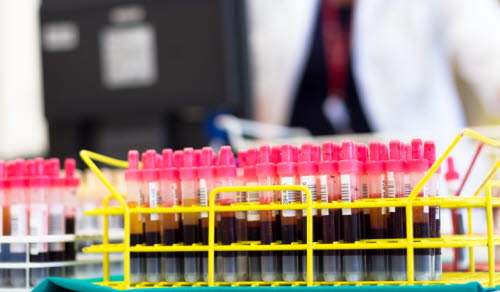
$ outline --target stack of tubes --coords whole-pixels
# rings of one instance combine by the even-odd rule
[[[79,183],[79,179],[75,177],[75,159],[65,159],[65,176],[60,176],[60,161],[56,158],[45,160],[41,157],[26,161],[19,159],[7,162],[0,161],[0,235],[7,236],[38,236],[75,234],[75,219],[77,204],[77,190]],[[29,261],[35,263],[70,261],[75,261],[76,257],[75,242],[40,242],[28,244],[22,243],[1,244],[0,249],[0,262],[24,262]],[[26,269],[6,269],[0,270],[0,287],[18,287],[35,286],[48,276],[67,277],[72,277],[74,273],[74,267],[68,266],[57,266],[48,268],[33,268],[29,270],[30,276],[30,283],[26,283]]]
[[[313,200],[321,203],[350,202],[365,198],[406,198],[436,160],[434,142],[414,138],[409,145],[395,139],[387,145],[380,142],[372,142],[366,145],[347,140],[340,144],[325,141],[321,146],[306,142],[299,147],[289,144],[278,146],[265,145],[238,152],[236,160],[230,146],[222,146],[218,155],[209,146],[199,150],[190,148],[174,151],[166,148],[160,155],[153,149],[142,153],[142,169],[139,168],[139,151],[131,150],[128,155],[129,167],[125,174],[128,188],[128,206],[136,207],[208,206],[208,196],[215,187],[230,186],[285,185],[304,185],[311,190]],[[406,238],[405,207],[378,207],[368,208],[319,209],[313,211],[313,241],[323,243],[353,243],[363,239]],[[314,281],[338,282],[383,281],[407,281],[407,265],[405,249],[337,250],[314,251],[313,268]],[[304,210],[216,212],[216,243],[224,245],[238,243],[259,242],[263,245],[305,243],[306,223]],[[306,257],[304,251],[288,251],[215,252],[215,280],[224,282],[257,281],[303,281],[306,277]],[[208,212],[190,213],[177,214],[131,214],[131,245],[179,244],[188,245],[208,244]],[[208,262],[206,252],[150,252],[146,253],[131,253],[131,281],[135,283],[144,282],[207,282]],[[283,204],[306,203],[305,193],[294,191],[252,191],[245,193],[220,193],[216,198],[216,204],[227,206],[237,203]],[[415,281],[439,280],[441,276],[441,249],[415,249]],[[414,206],[414,238],[440,237],[439,207]],[[439,170],[417,196],[430,197],[438,195]]]

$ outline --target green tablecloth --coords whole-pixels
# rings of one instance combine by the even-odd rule
[[[453,292],[477,292],[498,290],[500,288],[484,288],[478,283],[472,282],[467,284],[447,285],[411,286],[339,286],[335,287],[329,286],[303,287],[199,287],[193,288],[189,287],[169,288],[152,288],[156,291],[167,291],[171,292],[173,288],[177,292],[191,292],[195,291],[204,292],[214,292],[218,291],[225,292],[233,291],[244,292],[265,292],[278,291],[283,292],[287,291],[300,292],[319,292],[336,290],[334,292],[379,292],[383,291],[394,292],[422,292],[426,291]],[[92,291],[99,292],[104,292],[119,291],[114,289],[92,284],[92,280],[77,280],[51,277],[46,279],[32,291],[35,292],[65,292],[69,291],[82,292]],[[145,291],[151,291],[152,287],[148,289],[132,289],[136,292]]]

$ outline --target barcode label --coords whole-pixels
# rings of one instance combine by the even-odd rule
[[[341,194],[342,202],[345,203],[350,203],[351,201],[351,184],[350,175],[346,174],[342,174],[341,177]],[[352,213],[351,208],[342,208],[342,215],[351,215]]]
[[[64,234],[64,204],[51,204],[49,209],[48,228],[48,233],[51,235],[59,235]],[[49,243],[49,251],[64,251],[64,243],[61,242]]]
[[[368,193],[368,187],[367,183],[363,183],[362,186],[363,195],[363,199],[367,199],[369,198]],[[370,209],[368,208],[364,208],[363,210],[363,214],[368,215],[370,213]]]
[[[390,198],[395,198],[395,182],[394,173],[392,172],[388,172],[387,177],[387,197]],[[390,207],[389,208],[389,212],[393,213],[395,212],[395,208],[396,207],[392,206]]]
[[[29,217],[30,225],[30,235],[41,236],[48,235],[48,208],[47,204],[32,204],[30,210],[30,219]],[[48,251],[48,243],[32,243],[30,249],[30,253],[34,255]]]
[[[281,203],[285,205],[288,204],[293,203],[298,201],[298,195],[296,191],[282,191],[281,194]],[[280,181],[281,185],[293,185],[294,183],[294,178],[292,177],[281,177]],[[296,211],[294,210],[283,210],[282,213],[284,217],[292,217],[296,215]]]
[[[172,191],[174,205],[179,205],[182,203],[180,202],[179,201],[177,185],[176,183],[172,183],[171,186],[171,193]]]
[[[411,193],[411,185],[408,183],[406,183],[404,187],[405,188],[404,193],[405,191],[405,197],[409,197],[409,196]]]
[[[302,176],[301,178],[300,176],[301,184],[301,185],[309,188],[311,192],[311,199],[313,202],[317,200],[317,194],[316,181],[314,176]],[[302,204],[306,204],[307,202],[307,197],[305,192],[301,192]],[[312,211],[312,215],[317,215],[317,209],[313,209]],[[305,216],[307,215],[307,211],[303,209],[303,215]]]
[[[154,208],[161,205],[161,199],[159,195],[158,183],[156,182],[149,182],[148,184],[150,208]],[[150,220],[152,221],[156,221],[160,219],[160,215],[157,213],[154,213],[150,214]]]
[[[10,220],[11,235],[16,236],[21,236],[28,235],[28,230],[27,228],[28,222],[26,205],[22,204],[16,204],[11,206],[10,210],[11,212],[11,222]],[[10,244],[10,251],[13,253],[24,253],[26,250],[26,245],[23,243],[16,244]]]
[[[247,202],[254,203],[260,202],[259,201],[259,192],[255,191],[248,191],[246,194],[247,198]],[[251,211],[248,211],[248,216],[247,220],[250,221],[260,221],[260,215],[259,211],[255,210]],[[255,186],[259,185],[255,182],[250,182],[245,185],[249,186]]]
[[[436,206],[436,213],[435,217],[437,221],[438,220],[440,219],[440,206]]]
[[[387,182],[384,175],[381,178],[381,198],[386,198],[387,196]],[[384,216],[386,214],[387,210],[386,206],[381,208],[381,212]]]
[[[326,175],[321,175],[320,178],[320,186],[321,202],[324,203],[329,203],[328,196],[328,176]],[[325,216],[329,215],[329,210],[327,209],[321,209],[321,213],[324,217]]]
[[[200,179],[200,185],[199,200],[200,206],[205,207],[209,206],[208,205],[208,195],[207,184],[206,179]],[[200,217],[203,218],[208,218],[208,212],[201,212]]]

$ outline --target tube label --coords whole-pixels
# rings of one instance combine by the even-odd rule
[[[154,208],[160,206],[161,204],[161,200],[159,192],[158,183],[156,182],[149,182],[148,184],[149,194],[149,198],[150,208]],[[151,213],[150,218],[151,221],[156,221],[160,219],[160,214],[158,213]]]
[[[246,197],[247,202],[252,203],[258,203],[259,201],[259,193],[256,191],[248,191],[249,192],[246,192],[247,199]],[[252,211],[248,211],[248,216],[247,220],[250,221],[260,221],[260,214],[258,210],[254,210]],[[255,182],[250,182],[245,185],[249,186],[257,186],[259,185]]]
[[[11,235],[16,236],[24,236],[28,234],[27,210],[26,205],[22,204],[13,204],[10,209],[11,213],[11,222],[10,220]],[[18,243],[14,244],[11,244],[10,249],[10,253],[24,253],[26,250],[26,244],[22,243]]]
[[[64,218],[64,205],[57,203],[55,204],[51,204],[50,206],[48,222],[49,222],[48,231],[49,235],[61,235],[65,233]],[[64,251],[64,243],[60,242],[49,243],[49,251]]]
[[[48,204],[32,204],[30,210],[30,216],[29,220],[30,224],[29,223],[30,229],[30,235],[41,236],[48,235]],[[48,251],[48,243],[32,243],[30,247],[30,254],[34,255],[38,255],[39,253],[43,253]]]
[[[395,190],[395,183],[394,172],[388,172],[387,175],[387,197],[392,199],[396,197]],[[397,209],[393,206],[392,206],[390,207],[389,208],[389,212],[394,213],[396,210]]]
[[[311,199],[313,202],[317,200],[316,180],[314,176],[302,176],[300,177],[301,185],[309,188],[311,192]],[[307,204],[307,197],[305,192],[301,192],[302,204]],[[317,215],[317,209],[313,209],[312,211],[312,215]],[[307,210],[301,210],[303,211],[303,215],[306,216],[307,214]]]
[[[205,207],[209,206],[208,205],[208,192],[206,179],[200,179],[200,183],[199,200],[200,206]],[[201,218],[208,218],[208,212],[201,212],[200,215]]]
[[[324,203],[329,203],[328,196],[328,176],[326,175],[321,175],[320,178],[320,184],[321,202]],[[328,216],[329,214],[329,209],[321,209],[321,215],[324,216]]]
[[[384,175],[383,176],[382,174],[380,183],[381,193],[381,198],[385,198],[387,197],[386,188],[387,182]],[[385,207],[381,207],[381,214],[384,215],[387,213],[387,208]]]
[[[428,186],[426,183],[423,188],[423,197],[429,197],[429,193]],[[428,205],[424,205],[423,208],[423,212],[425,213],[429,213],[429,207]]]
[[[296,202],[299,200],[297,191],[283,190],[285,191],[281,191],[281,203],[285,205],[286,204],[290,204]],[[294,178],[292,177],[281,177],[280,180],[281,185],[294,185]],[[292,217],[296,215],[296,210],[283,210],[282,213],[284,217]]]
[[[366,182],[366,178],[365,178],[363,183],[362,186],[363,195],[363,199],[367,199],[369,198],[368,191],[368,184]],[[368,208],[364,208],[363,210],[363,214],[365,215],[369,215],[370,213],[370,209]]]
[[[351,201],[351,184],[350,175],[346,174],[342,174],[340,179],[341,181],[341,194],[342,202],[345,203],[350,203]],[[342,208],[342,215],[351,215],[352,213],[351,208]]]

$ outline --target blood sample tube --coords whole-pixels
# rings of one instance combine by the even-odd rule
[[[281,147],[281,161],[277,166],[277,171],[279,179],[281,185],[297,185],[299,182],[297,176],[297,166],[295,162],[292,162],[293,156],[291,145],[286,144]],[[298,235],[297,230],[298,226],[297,219],[297,214],[301,211],[291,210],[283,210],[281,213],[281,238],[283,244],[290,244],[298,240]],[[284,281],[291,282],[297,280],[299,275],[298,270],[298,255],[296,251],[284,251],[282,255],[282,273]],[[300,193],[293,191],[281,191],[281,203],[284,205],[296,202],[300,202]]]
[[[201,153],[200,166],[198,167],[199,189],[200,197],[199,201],[201,206],[206,207],[208,206],[209,199],[209,195],[216,185],[216,178],[215,169],[213,163],[213,158],[216,156],[211,147],[204,147]],[[202,242],[205,246],[209,244],[208,237],[208,212],[202,212],[200,215],[200,221]],[[208,281],[208,254],[204,252],[202,259],[202,270],[204,281]],[[216,264],[213,271],[217,271],[218,267]]]
[[[189,207],[199,205],[199,183],[196,172],[193,149],[191,148],[185,148],[183,152],[183,167],[180,168],[181,189],[182,197],[182,203],[183,207]],[[199,223],[200,213],[182,213],[183,227],[183,234],[184,244],[189,246],[200,242],[200,236]],[[186,282],[196,282],[200,280],[200,260],[197,252],[188,252],[184,254],[184,277]]]
[[[244,173],[246,186],[258,186],[259,184],[256,171],[256,166],[258,159],[258,152],[257,148],[251,148],[246,151]],[[248,211],[247,215],[248,225],[248,241],[260,241],[260,215],[259,211]],[[249,254],[249,277],[251,281],[262,281],[261,268],[261,253],[257,251],[251,251]],[[246,201],[250,203],[259,203],[259,192],[255,191],[248,191],[246,194]]]
[[[65,232],[64,207],[63,201],[64,203],[63,193],[64,195],[65,182],[64,178],[60,177],[60,162],[58,158],[52,158],[44,162],[44,173],[50,178],[49,191],[49,235],[63,235]],[[65,257],[64,242],[54,242],[49,244],[49,255],[50,261],[64,261]],[[60,277],[64,276],[64,267],[52,267],[50,270],[50,276]]]
[[[5,167],[5,162],[0,160],[0,236],[6,236],[10,234],[9,229],[10,229],[9,214],[9,206],[7,198],[6,190]],[[2,243],[0,246],[0,262],[7,262],[9,259],[9,244]],[[9,281],[8,270],[4,269],[0,269],[0,287],[6,287]]]
[[[413,139],[411,146],[412,159],[408,161],[408,166],[410,178],[411,189],[414,189],[417,184],[422,178],[428,169],[428,160],[423,158],[422,139]],[[415,249],[415,280],[420,281],[428,281],[432,280],[432,266],[431,249]],[[430,227],[429,206],[418,206],[413,208],[414,224],[414,238],[430,238]],[[425,186],[417,196],[420,197],[428,197],[428,186]]]
[[[356,151],[355,144],[351,141],[344,141],[342,144],[342,160],[339,161],[339,167],[341,187],[342,201],[346,203],[361,199],[362,195],[361,191],[362,185],[361,181],[362,163],[356,159]],[[361,234],[362,210],[357,208],[343,208],[342,212],[344,239],[344,243],[353,243],[361,239]],[[346,250],[344,253],[344,274],[347,281],[351,282],[355,282],[363,280],[363,254],[361,250]]]
[[[441,238],[440,217],[440,206],[430,206],[429,209],[430,233],[430,238]],[[432,280],[440,280],[442,275],[442,270],[441,251],[440,247],[432,250],[432,260],[433,264],[432,271]],[[432,175],[427,184],[428,185],[427,189],[429,197],[435,197],[439,196],[439,182],[440,178],[441,168],[437,168],[439,169]],[[433,165],[436,159],[436,152],[435,145],[433,141],[425,141],[424,146],[424,158],[429,162],[429,168]]]
[[[300,184],[309,188],[311,192],[311,200],[314,201],[317,199],[317,174],[318,170],[317,162],[313,161],[312,153],[313,149],[313,145],[310,143],[304,143],[301,147],[301,151],[297,165],[297,171],[300,180]],[[320,264],[318,251],[314,253],[313,260],[313,273],[315,282],[319,280],[320,272]],[[319,232],[315,232],[316,226],[320,226],[319,221],[318,213],[316,209],[313,209],[313,224],[314,228],[313,233],[313,241],[317,242],[319,240],[318,236]],[[306,210],[302,210],[302,242],[306,244],[307,238],[307,229]],[[305,280],[306,276],[306,251],[300,252],[302,259],[302,275]],[[301,199],[303,204],[307,204],[306,194],[305,192],[301,192]]]
[[[142,161],[143,165],[142,172],[142,178],[141,191],[144,195],[145,203],[145,207],[154,208],[162,205],[159,189],[159,181],[157,163],[157,155],[155,150],[148,150],[142,154]],[[145,239],[146,245],[151,246],[161,243],[161,216],[157,213],[153,213],[149,214],[145,214]],[[152,283],[159,282],[161,278],[161,259],[161,254],[156,252],[149,252],[145,254],[146,258],[145,262],[146,266],[146,281]]]
[[[43,174],[44,166],[43,158],[39,158],[27,162],[28,169],[30,169],[28,174],[29,180],[30,213],[29,220],[30,235],[39,236],[48,236],[48,211],[49,207],[48,202],[48,192],[49,178]],[[30,262],[49,262],[48,243],[44,242],[39,243],[32,243],[30,247]],[[32,286],[36,286],[44,279],[49,276],[49,268],[35,268],[30,270],[30,281]]]
[[[27,191],[28,185],[28,181],[25,176],[25,161],[20,159],[7,163],[8,187],[8,195],[10,203],[10,234],[13,236],[24,236],[28,235],[28,212],[29,200]],[[9,255],[10,261],[17,262],[26,262],[26,245],[23,243],[12,243],[10,246],[10,253]],[[14,287],[26,287],[26,273],[25,269],[10,269],[10,284]]]
[[[259,160],[257,165],[256,163],[256,173],[259,185],[269,186],[270,185],[276,185],[276,165],[270,162],[270,149],[269,145],[264,145],[259,148]],[[260,213],[260,240],[262,244],[266,244],[268,245],[276,241],[276,218],[273,213],[273,211],[267,210],[262,210]],[[267,282],[276,281],[278,278],[278,261],[277,252],[271,251],[262,251],[261,256],[261,265],[262,279]],[[261,205],[268,205],[275,202],[275,192],[271,191],[261,191],[259,195],[259,200]]]
[[[128,168],[125,172],[125,179],[127,187],[127,204],[129,208],[136,208],[141,206],[145,206],[145,200],[144,195],[141,191],[141,172],[138,167],[139,165],[139,152],[135,150],[130,150],[128,153]],[[144,234],[144,217],[136,213],[130,213],[130,245],[133,246],[145,243]],[[131,282],[136,283],[145,281],[145,254],[132,252],[130,254],[130,274]]]
[[[455,169],[453,157],[448,157],[447,162],[447,170],[445,174],[445,179],[447,187],[448,192],[448,196],[456,196],[458,190],[460,186],[460,180],[459,182],[460,175]],[[465,234],[465,230],[464,219],[466,215],[464,213],[465,209],[452,209],[451,211],[453,224],[453,228],[454,234],[461,235]],[[457,271],[462,271],[466,270],[469,264],[467,255],[468,253],[467,248],[454,248],[454,269]]]
[[[75,234],[75,227],[76,211],[78,204],[78,196],[77,191],[80,181],[76,176],[75,178],[76,161],[73,159],[65,159],[65,196],[66,200],[65,217],[65,234]],[[76,261],[76,247],[75,242],[66,242],[65,245],[65,260],[70,261]],[[65,274],[68,278],[75,274],[74,266],[67,266],[65,269]]]
[[[368,148],[365,144],[358,143],[356,146],[356,150],[357,158],[362,164],[361,178],[362,188],[362,199],[368,199],[368,188],[367,177],[365,169],[366,163],[368,159]],[[368,239],[370,236],[370,208],[363,208],[363,213],[361,216],[361,239]],[[368,271],[370,264],[371,257],[364,256],[370,251],[366,250],[362,250],[363,258],[363,269],[364,277],[368,279]]]
[[[280,162],[281,162],[281,146],[271,146],[271,151],[270,162],[276,165]],[[281,216],[279,211],[277,210],[273,210],[273,215],[274,215],[276,219],[276,223],[274,226],[275,228],[276,240],[281,240],[281,234],[280,230],[281,222]],[[274,193],[275,197],[275,199],[274,197],[275,202],[281,202],[281,192],[278,191]],[[281,270],[281,261],[278,261],[278,269]],[[301,226],[299,224],[298,227],[300,231]],[[301,215],[301,213],[297,213],[297,216]],[[278,254],[278,258],[282,255]]]
[[[380,142],[370,142],[370,160],[365,163],[365,171],[367,175],[368,193],[370,199],[379,199],[385,197],[384,164],[380,156],[380,149],[382,146]],[[386,281],[388,277],[388,267],[387,254],[386,250],[383,249],[379,250],[370,250],[368,254],[370,258],[369,263],[369,279],[376,281]],[[383,239],[387,238],[387,221],[385,208],[370,208],[370,231],[369,238],[374,239]]]
[[[219,164],[216,169],[218,179],[221,185],[226,186],[234,186],[236,177],[236,166],[234,165],[232,152],[230,146],[222,146],[219,153]],[[222,232],[221,240],[223,245],[229,245],[236,242],[236,212],[221,212],[221,234]],[[233,282],[237,281],[237,272],[238,274],[236,256],[235,252],[229,251],[222,253],[223,257],[223,278],[225,282]],[[226,192],[220,194],[220,204],[223,206],[230,206],[236,202],[236,192]]]
[[[248,227],[247,216],[247,211],[236,211],[236,242],[243,242],[248,240],[248,236],[247,231]],[[246,281],[248,278],[248,251],[237,251],[237,281]],[[235,178],[234,185],[241,186],[245,185],[244,167],[246,164],[246,151],[238,151],[238,158],[237,177]],[[246,192],[236,192],[236,203],[245,203],[247,198],[246,197]]]
[[[323,151],[322,160],[318,166],[320,185],[321,203],[330,203],[342,200],[341,199],[340,177],[338,170],[338,162],[340,145],[330,142],[323,143]],[[322,209],[321,212],[323,222],[322,226],[323,238],[323,243],[333,243],[341,240],[342,231],[341,214],[341,209]],[[323,276],[325,281],[333,282],[342,280],[342,259],[340,250],[325,250],[323,254]]]
[[[385,166],[387,178],[387,198],[400,198],[405,196],[404,187],[405,166],[404,161],[405,158],[403,154],[404,146],[400,141],[394,140],[390,142],[390,159],[385,161]],[[388,238],[406,238],[406,219],[404,207],[389,207],[388,220]],[[391,276],[394,281],[406,281],[407,277],[406,250],[402,249],[389,250],[390,258]]]
[[[173,152],[171,149],[164,149],[162,152],[162,162],[160,170],[159,170],[160,194],[162,206],[168,208],[178,206],[178,170],[174,167]],[[182,275],[182,254],[174,252],[162,253],[162,271],[165,281],[170,282],[179,282]],[[181,242],[179,224],[180,219],[178,213],[165,213],[161,215],[163,235],[163,243],[170,246]]]

